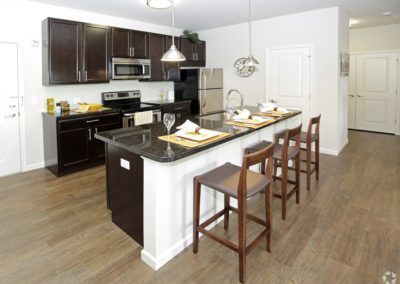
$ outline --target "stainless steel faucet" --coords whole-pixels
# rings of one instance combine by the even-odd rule
[[[228,92],[226,99],[228,102],[229,100],[229,98],[232,92],[233,93],[235,92],[239,94],[241,98],[241,103],[240,110],[243,110],[244,104],[244,99],[243,95],[239,90],[235,89],[230,89]]]

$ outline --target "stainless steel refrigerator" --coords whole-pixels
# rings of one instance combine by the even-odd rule
[[[185,68],[180,70],[180,80],[174,82],[175,96],[175,100],[185,100],[189,99],[192,101],[191,108],[192,114],[198,114],[203,115],[218,112],[223,110],[223,102],[224,98],[223,89],[223,68]]]

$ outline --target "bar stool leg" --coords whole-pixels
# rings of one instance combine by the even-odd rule
[[[198,247],[199,233],[197,229],[198,225],[199,227],[200,205],[201,189],[201,185],[199,182],[199,177],[195,177],[193,181],[193,253],[197,253],[198,251]]]
[[[296,203],[299,204],[300,200],[300,172],[301,172],[300,168],[300,164],[301,160],[300,157],[300,153],[296,156],[295,161],[295,172],[296,178],[295,176],[296,190]],[[309,174],[308,172],[307,175]]]
[[[243,197],[239,197],[238,202],[238,220],[239,248],[239,274],[240,282],[243,284],[246,278],[246,215],[246,198],[242,196]]]
[[[307,174],[306,172],[307,180],[307,190],[310,190],[311,186],[310,183],[311,185],[311,142],[307,142],[306,148],[306,152],[307,168]]]
[[[285,220],[286,218],[287,199],[287,180],[288,166],[287,161],[281,161],[281,167],[282,171],[281,178],[281,189],[282,207],[282,219]]]
[[[271,252],[271,241],[272,221],[272,193],[271,182],[267,187],[265,193],[265,213],[266,227],[269,232],[267,230],[266,241],[266,248],[268,252]]]
[[[316,180],[319,180],[319,158],[320,150],[319,141],[319,137],[315,142],[315,151],[316,167]]]
[[[273,160],[273,181],[276,181],[277,171],[278,166],[278,162],[277,160]]]
[[[224,206],[225,210],[224,217],[224,229],[228,229],[229,227],[229,212],[230,200],[230,196],[226,194],[224,196]]]

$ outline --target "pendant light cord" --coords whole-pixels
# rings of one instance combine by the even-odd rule
[[[174,9],[175,11],[174,4],[174,0],[171,0],[172,4],[172,45],[176,45],[174,43],[174,29],[175,25],[174,12],[175,12]]]
[[[249,0],[249,27],[249,46],[250,56],[252,53],[252,38],[251,31],[252,33],[251,22],[251,0]]]

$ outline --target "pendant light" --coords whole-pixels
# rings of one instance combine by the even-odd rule
[[[175,32],[174,29],[175,23],[174,12],[175,14],[174,7],[174,2],[175,1],[171,0],[172,6],[172,44],[170,48],[167,52],[165,52],[161,59],[161,61],[172,62],[185,61],[186,59],[184,55],[177,49],[174,43],[174,37]]]
[[[166,9],[171,7],[172,5],[172,4],[171,0],[147,0],[147,5],[152,8],[159,9]]]
[[[254,66],[259,64],[258,60],[256,60],[252,54],[252,36],[251,19],[251,0],[249,0],[249,49],[250,53],[248,58],[247,59],[244,64],[247,66]]]

